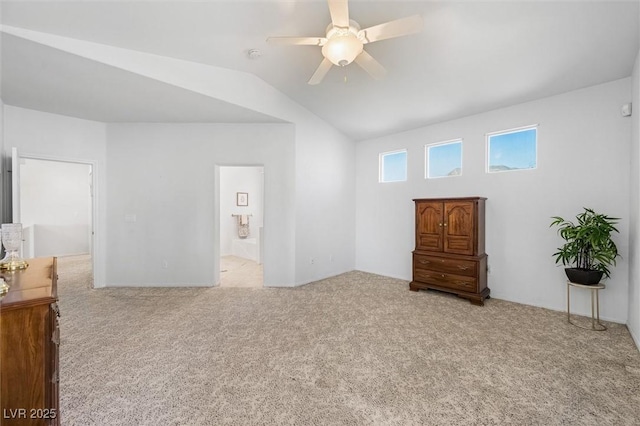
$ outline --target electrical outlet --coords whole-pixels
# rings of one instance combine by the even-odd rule
[[[310,263],[311,265],[315,264],[316,259],[313,257],[310,258]]]

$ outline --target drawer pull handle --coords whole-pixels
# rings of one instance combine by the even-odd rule
[[[438,226],[441,227],[444,225],[441,223],[439,223]]]
[[[468,266],[458,265],[458,268],[461,270],[466,270],[470,268]]]
[[[458,281],[457,284],[458,284],[465,287],[470,287],[469,283],[462,281]]]
[[[443,274],[441,274],[442,278],[444,278],[446,276]]]
[[[447,227],[448,225],[448,223],[444,223],[444,226]]]
[[[431,261],[423,260],[418,261],[422,264],[429,264],[430,262]]]

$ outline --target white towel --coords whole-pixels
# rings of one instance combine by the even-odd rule
[[[240,225],[248,225],[248,221],[249,221],[248,215],[244,214],[242,215],[240,215]]]

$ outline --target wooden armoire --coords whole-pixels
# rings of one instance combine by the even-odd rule
[[[485,299],[489,298],[490,290],[487,286],[487,256],[485,252],[485,198],[481,197],[457,198],[414,199],[415,205],[415,249],[413,253],[413,278],[410,284],[410,290],[414,291],[432,289],[456,294],[460,297],[467,298],[472,304],[483,305]]]

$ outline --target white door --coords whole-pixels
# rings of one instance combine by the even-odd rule
[[[20,159],[18,154],[18,150],[15,146],[12,149],[12,169],[11,173],[12,179],[12,223],[20,223]]]
[[[21,223],[20,220],[20,159],[18,154],[18,150],[16,147],[12,147],[12,169],[11,173],[12,179],[11,186],[12,184],[12,223]],[[19,253],[20,257],[24,256],[23,255],[23,245],[21,243]]]

